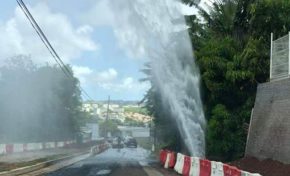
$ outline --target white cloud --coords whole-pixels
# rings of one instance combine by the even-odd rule
[[[72,67],[74,72],[76,76],[83,75],[87,75],[92,73],[94,71],[88,67],[82,66],[74,66]]]
[[[124,50],[130,58],[146,58],[148,51],[152,48],[157,48],[154,43],[159,43],[153,40],[155,39],[162,38],[165,40],[170,40],[167,38],[169,33],[185,30],[187,27],[184,22],[177,24],[171,20],[176,17],[178,22],[180,15],[188,15],[197,14],[197,9],[194,7],[190,7],[176,0],[134,0],[135,1],[127,0],[119,0],[113,1],[103,0],[99,0],[92,6],[90,10],[82,16],[82,20],[94,26],[106,25],[112,27],[120,48]],[[210,0],[201,0],[199,5],[207,11],[213,2]],[[161,34],[161,36],[153,36],[157,33]],[[164,8],[164,4],[170,8]]]
[[[105,88],[109,86],[107,85],[113,85],[115,81],[116,81],[118,76],[118,72],[113,68],[110,68],[106,70],[98,72],[86,66],[81,66],[74,65],[72,68],[76,77],[79,78],[80,81],[82,85],[87,85],[91,84],[92,87],[95,84],[99,86]]]
[[[109,3],[114,3],[113,1],[103,0],[98,0],[87,12],[82,15],[81,14],[80,20],[83,22],[88,23],[95,26],[110,26],[114,24],[114,16],[112,11],[110,8]]]
[[[157,0],[117,0],[113,2],[105,0],[101,0],[96,2],[94,6],[88,12],[84,17],[89,24],[97,26],[100,25],[108,25],[112,27],[119,46],[121,48],[127,53],[130,58],[142,59],[148,57],[147,52],[153,48],[157,48],[156,41],[159,37],[169,40],[168,33],[183,30],[187,27],[184,25],[173,24],[176,22],[171,21],[173,16],[178,18],[182,12],[182,8],[186,8],[177,1],[169,0],[155,1]],[[173,8],[164,9],[163,7],[164,3]],[[153,36],[158,33],[162,36]],[[184,9],[188,11],[190,9]]]
[[[83,66],[72,66],[73,71],[75,76],[80,80],[81,85],[86,85],[88,80],[87,77],[91,75],[93,72],[93,70],[91,68]]]
[[[118,74],[118,73],[115,69],[111,68],[108,68],[110,69],[97,73],[94,74],[95,78],[94,79],[95,81],[101,84],[105,83],[109,83],[113,81],[117,78]]]
[[[139,92],[144,92],[149,89],[150,86],[149,83],[145,82],[140,82],[131,77],[126,77],[123,79],[120,80],[122,81],[115,81],[104,83],[99,83],[99,86],[107,90],[123,93],[126,92],[134,93]]]
[[[98,49],[98,45],[91,38],[92,28],[88,25],[74,27],[69,20],[64,14],[58,13],[53,13],[45,3],[39,3],[32,7],[28,7],[36,20],[62,59],[66,62],[79,57],[85,51],[95,51]],[[0,54],[1,56],[0,61],[9,57],[20,54],[31,55],[32,59],[38,63],[49,62],[54,63],[49,53],[19,7],[16,7],[13,17],[0,24]]]
[[[73,66],[72,68],[76,77],[78,77],[80,81],[83,86],[87,86],[98,87],[107,90],[117,92],[143,92],[149,89],[149,84],[145,82],[140,82],[132,77],[128,76],[122,78],[114,68],[110,68],[106,70],[100,71],[99,72],[85,66]]]
[[[79,34],[82,34],[87,35],[93,32],[93,28],[92,27],[88,25],[84,25],[84,26],[79,27],[76,32]]]

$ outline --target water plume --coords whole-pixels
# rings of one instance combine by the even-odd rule
[[[180,9],[180,2],[172,0],[118,0],[110,4],[115,14],[115,34],[120,42],[120,46],[127,50],[129,55],[136,57],[146,58],[150,59],[153,75],[153,80],[157,85],[158,91],[161,93],[162,101],[166,107],[171,107],[168,110],[175,119],[182,137],[191,155],[198,156],[204,156],[205,140],[205,127],[206,123],[203,110],[200,94],[200,79],[199,70],[194,61],[193,56],[193,52],[184,17]]]

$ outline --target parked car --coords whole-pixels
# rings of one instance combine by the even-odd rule
[[[129,138],[128,140],[127,138],[126,144],[125,142],[126,147],[132,147],[137,148],[138,145],[136,139],[134,138]]]

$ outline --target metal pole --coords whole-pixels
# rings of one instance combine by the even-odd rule
[[[248,147],[249,143],[248,144],[251,130],[251,125],[253,118],[254,107],[253,109],[252,107],[251,113],[250,120],[247,133],[247,138],[246,142],[245,155],[244,153],[245,157],[248,151]]]
[[[273,70],[272,65],[273,64],[272,61],[273,47],[273,33],[271,33],[271,43],[270,56],[270,82],[272,78],[272,68]]]
[[[109,124],[107,124],[109,117],[109,110],[110,96],[108,96],[107,109],[106,117],[105,121],[104,125],[105,123],[104,129],[105,127],[104,133],[105,131],[105,138],[108,138],[108,129],[107,125]]]
[[[288,32],[288,39],[289,37],[288,44],[288,78],[290,74],[290,32]]]
[[[109,108],[110,100],[110,96],[108,96],[107,109],[106,122],[109,118]]]

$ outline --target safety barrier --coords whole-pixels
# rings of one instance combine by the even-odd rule
[[[166,160],[165,161],[164,168],[173,168],[175,165],[176,160],[175,153],[170,151],[165,151]]]
[[[105,142],[106,143],[98,144],[95,146],[91,148],[91,154],[96,155],[94,154],[98,154],[108,149],[109,148],[109,144]]]
[[[0,144],[0,155],[4,154],[21,153],[19,152],[34,151],[38,150],[49,149],[58,148],[67,147],[77,142],[72,140],[70,141],[53,142],[37,143],[27,143],[21,144],[23,143],[7,144]]]
[[[211,161],[211,176],[219,176],[224,175],[224,171],[223,166],[224,164],[220,162]]]
[[[3,154],[7,153],[6,152],[6,145],[4,144],[0,144],[0,155]]]
[[[161,150],[159,154],[159,158],[160,162],[164,167],[165,168],[174,168],[174,170],[178,173],[183,175],[184,176],[262,176],[259,174],[255,173],[251,173],[244,171],[241,170],[236,167],[232,166],[219,162],[203,159],[196,157],[192,157],[184,155],[180,153],[175,154],[174,152],[167,150]]]
[[[187,156],[184,156],[184,160],[182,172],[182,175],[189,176],[191,165],[191,157]]]
[[[177,173],[182,174],[184,161],[184,155],[180,153],[177,153],[176,163],[174,167],[174,169]]]
[[[203,159],[200,159],[200,176],[211,176],[211,161]]]
[[[241,170],[238,169],[238,168],[224,164],[223,167],[224,172],[224,176],[241,176]]]
[[[159,153],[159,159],[162,165],[164,165],[165,164],[167,155],[167,151],[165,150],[161,150]]]
[[[199,160],[201,160],[197,157],[191,157],[191,163],[190,172],[190,176],[199,176],[200,174],[200,164]]]

